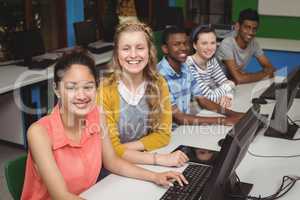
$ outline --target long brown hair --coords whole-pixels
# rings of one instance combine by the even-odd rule
[[[157,61],[157,52],[153,42],[153,34],[151,28],[147,25],[141,22],[135,21],[130,22],[125,22],[121,24],[117,27],[114,39],[114,43],[115,47],[114,47],[112,60],[110,64],[110,68],[112,69],[112,72],[108,79],[108,85],[119,80],[121,75],[122,68],[120,65],[118,57],[118,52],[120,35],[124,32],[143,32],[147,41],[147,45],[149,49],[149,59],[147,65],[143,71],[143,75],[147,83],[146,91],[145,92],[146,100],[148,104],[149,108],[148,121],[148,125],[151,130],[157,129],[159,124],[159,115],[162,111],[160,106],[161,96],[159,86],[159,75],[156,69]]]

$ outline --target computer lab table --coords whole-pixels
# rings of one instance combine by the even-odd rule
[[[51,66],[45,69],[28,69],[27,67],[19,66],[13,64],[9,64],[6,66],[1,66],[0,69],[0,94],[1,94],[18,89],[22,87],[42,81],[52,79],[54,75],[53,72],[53,66]],[[112,51],[108,51],[108,52],[101,54],[90,54],[95,61],[96,65],[98,65],[106,63],[110,61],[112,56]]]
[[[300,157],[288,158],[271,158],[255,157],[248,152],[236,170],[237,174],[243,182],[248,182],[254,185],[249,195],[256,196],[267,196],[272,194],[279,188],[283,175],[289,175],[300,176]],[[150,200],[159,199],[167,189],[148,182],[119,176],[114,174],[111,174],[81,194],[80,196],[88,200],[111,199]],[[204,148],[214,150],[221,150],[217,142],[226,135],[231,128],[230,126],[218,126],[213,125],[209,126],[180,126],[173,131],[171,140],[169,145],[156,151],[164,154],[170,152],[180,145],[186,145]],[[293,141],[266,137],[260,132],[255,138],[249,147],[249,151],[254,154],[265,156],[287,156],[300,154],[300,141]],[[261,88],[266,88],[271,81],[271,79],[255,83],[239,85],[236,89],[235,94],[235,98],[233,104],[233,108],[239,111],[247,111],[251,106],[251,97],[258,97],[264,90]],[[293,188],[284,196],[280,199],[287,200],[298,200],[300,195],[300,183],[297,182]],[[295,99],[293,104],[289,112],[289,116],[294,120],[300,120],[300,99]],[[183,171],[186,166],[178,168],[147,165],[139,165],[142,167],[159,172],[170,170]],[[275,103],[271,101],[267,104],[261,106],[261,113],[270,113],[273,108]],[[295,137],[300,138],[299,129]]]
[[[7,66],[0,66],[0,114],[0,124],[1,128],[0,135],[0,140],[11,142],[22,146],[26,145],[26,140],[25,133],[28,123],[25,126],[26,116],[32,116],[23,114],[29,111],[38,117],[34,118],[40,118],[41,116],[42,109],[26,109],[27,106],[23,103],[29,98],[35,104],[35,108],[42,108],[41,102],[41,98],[47,98],[48,105],[54,105],[54,99],[52,89],[52,81],[54,76],[53,72],[54,68],[53,65],[45,69],[28,69],[27,67],[19,66],[12,64],[7,64]],[[100,54],[91,54],[97,65],[105,64],[111,60],[112,55],[112,51]],[[46,84],[49,91],[45,93],[49,96],[47,97],[42,97],[40,84]],[[24,94],[24,88],[29,88],[25,96]],[[45,107],[44,111],[50,109],[50,107]]]

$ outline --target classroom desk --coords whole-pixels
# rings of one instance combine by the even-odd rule
[[[257,158],[247,153],[244,159],[236,170],[242,182],[249,182],[255,184],[250,194],[256,196],[260,195],[264,196],[273,194],[280,184],[283,175],[300,175],[299,169],[300,163],[300,157],[294,158]],[[80,195],[80,196],[89,200],[108,199],[112,199],[149,200],[159,199],[167,189],[155,185],[155,184],[143,181],[132,179],[111,174]],[[166,147],[157,151],[163,153],[171,152],[180,144],[188,145],[215,150],[221,150],[217,143],[218,140],[224,137],[231,127],[227,126],[180,126],[173,132],[170,144]],[[295,155],[300,153],[300,141],[291,141],[265,137],[259,134],[251,144],[249,150],[253,153],[263,155]],[[251,105],[249,97],[259,95],[261,91],[255,89],[255,92],[249,93],[252,88],[260,87],[267,82],[261,82],[259,83],[245,84],[237,87],[235,101],[233,106],[240,111],[246,111]],[[300,193],[300,183],[296,183],[293,189],[281,199],[292,200],[299,199]],[[296,120],[300,120],[300,113],[298,111],[300,107],[300,100],[296,98],[291,108],[289,114],[292,119]],[[173,170],[182,171],[186,166],[179,168],[173,168],[157,166],[141,165],[142,167],[156,171],[160,171]],[[262,107],[262,113],[270,112],[274,106],[274,102]],[[296,137],[300,137],[300,131],[298,130]],[[237,105],[239,101],[240,106]]]
[[[54,75],[53,72],[54,68],[55,67],[51,66],[45,69],[39,70],[28,69],[27,67],[18,66],[14,65],[10,65],[6,66],[0,66],[0,109],[1,113],[0,118],[0,127],[1,125],[0,138],[1,140],[8,141],[13,143],[22,145],[22,146],[26,145],[25,136],[26,126],[28,126],[28,123],[25,124],[25,114],[23,114],[24,109],[27,105],[23,105],[24,95],[22,95],[22,90],[28,86],[30,87],[32,99],[36,105],[37,108],[41,108],[31,112],[36,112],[37,118],[41,117],[41,114],[44,110],[46,113],[49,108],[42,108],[40,101],[41,95],[40,91],[39,86],[42,82],[47,82],[48,88],[52,88],[52,80]],[[109,62],[112,56],[112,51],[101,54],[90,54],[95,60],[96,64],[99,65]],[[48,105],[53,105],[54,101],[53,93],[48,92],[48,97],[44,97],[48,99]],[[24,98],[29,98],[27,94]]]
[[[0,94],[1,94],[18,89],[18,88],[46,80],[48,80],[53,78],[53,66],[51,66],[45,69],[39,70],[30,69],[30,70],[26,67],[19,66],[15,65],[10,65],[8,66],[4,66],[0,67]],[[90,55],[94,58],[97,65],[102,64],[109,62],[112,56],[112,51],[111,51],[101,54],[92,54]]]

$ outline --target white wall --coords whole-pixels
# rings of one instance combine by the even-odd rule
[[[300,17],[300,0],[259,0],[258,3],[258,13],[261,15],[284,16],[297,17]]]

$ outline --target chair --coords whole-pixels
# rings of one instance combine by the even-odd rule
[[[12,196],[14,200],[19,200],[21,196],[24,180],[25,175],[25,171],[27,156],[27,154],[24,154],[13,160],[8,161],[4,163],[5,177],[7,184],[8,189]]]

